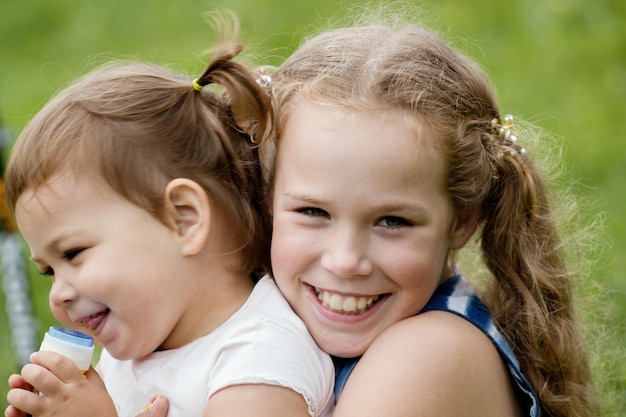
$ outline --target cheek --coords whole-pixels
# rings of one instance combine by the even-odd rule
[[[303,254],[298,250],[300,243],[297,234],[292,233],[290,228],[283,222],[278,219],[276,219],[274,224],[271,243],[271,255],[272,269],[275,271],[281,271],[289,267],[289,265],[300,258]]]
[[[387,247],[380,245],[378,250],[374,249],[378,256],[378,265],[383,271],[387,277],[393,281],[400,287],[408,289],[414,289],[410,292],[417,295],[436,287],[440,280],[445,263],[445,251],[434,245],[411,245],[396,247]]]
[[[271,245],[271,260],[273,276],[279,288],[286,298],[291,302],[291,297],[298,286],[298,276],[303,273],[306,265],[305,253],[298,249],[298,243],[293,239],[283,237],[273,237]]]
[[[276,281],[281,281],[290,274],[290,270],[294,268],[291,264],[297,255],[298,254],[292,252],[291,255],[287,247],[287,246],[282,239],[274,237],[271,243],[271,262],[273,274]]]

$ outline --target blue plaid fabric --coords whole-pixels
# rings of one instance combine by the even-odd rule
[[[422,312],[435,310],[448,311],[471,322],[483,332],[493,343],[508,366],[520,403],[525,407],[526,413],[529,417],[538,417],[540,409],[539,402],[537,395],[520,370],[519,364],[512,350],[493,322],[487,308],[478,298],[467,281],[459,274],[439,286],[425,307]],[[333,358],[335,366],[335,401],[337,401],[350,374],[360,358]]]

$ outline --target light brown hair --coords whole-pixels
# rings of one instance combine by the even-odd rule
[[[252,72],[234,59],[244,47],[235,40],[237,29],[236,23],[215,49],[212,58],[203,72],[196,80],[198,85],[218,84],[224,87],[221,94],[208,87],[196,92],[189,76],[177,74],[163,67],[144,63],[111,63],[91,72],[57,95],[35,116],[22,132],[12,150],[6,173],[6,192],[9,208],[13,212],[17,200],[26,189],[41,186],[53,175],[69,169],[79,174],[85,169],[96,170],[113,190],[164,222],[163,204],[165,187],[170,180],[181,177],[191,179],[202,186],[211,200],[229,219],[229,229],[232,233],[233,251],[241,253],[241,272],[266,271],[269,267],[269,224],[262,200],[262,183],[256,145],[270,129],[272,117],[269,99]]]
[[[414,115],[416,123],[426,123],[437,136],[433,139],[448,159],[447,188],[458,217],[462,219],[478,209],[480,213],[480,239],[482,258],[492,278],[483,299],[490,309],[497,325],[513,348],[523,371],[539,395],[544,416],[592,416],[593,393],[583,339],[573,305],[572,286],[555,220],[544,184],[544,175],[523,150],[492,130],[490,123],[495,118],[500,124],[504,122],[488,77],[476,63],[452,47],[433,31],[411,25],[372,25],[330,30],[308,40],[273,74],[272,97],[277,118],[277,134],[263,148],[264,173],[270,188],[273,180],[276,153],[280,146],[280,134],[293,106],[301,99],[356,109],[394,109]]]

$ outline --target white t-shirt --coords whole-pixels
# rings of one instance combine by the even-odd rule
[[[105,384],[117,407],[119,416],[135,417],[156,393],[165,396],[169,401],[168,417],[183,417],[202,416],[208,400],[214,393],[227,386],[243,384],[266,384],[287,387],[301,394],[307,402],[311,417],[322,417],[331,416],[333,409],[334,368],[330,357],[317,346],[303,323],[291,309],[272,279],[266,276],[258,282],[246,303],[223,324],[211,333],[177,349],[156,352],[140,360],[118,361],[103,350],[99,365]]]

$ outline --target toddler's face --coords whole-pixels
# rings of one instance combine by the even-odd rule
[[[428,135],[427,129],[416,129],[401,112],[377,113],[352,110],[334,106],[328,107],[302,102],[296,105],[284,129],[279,151],[273,200],[273,219],[272,262],[275,281],[322,349],[337,356],[350,357],[361,355],[378,335],[388,326],[421,310],[437,286],[452,274],[446,262],[449,249],[462,246],[466,240],[462,227],[458,225],[447,193],[444,174],[446,166],[442,153],[430,145],[428,136],[416,141],[416,134]]]
[[[52,178],[49,182],[35,189],[28,189],[19,197],[16,207],[16,219],[21,232],[30,248],[32,259],[44,273],[51,276],[50,305],[55,316],[66,325],[90,334],[115,357],[122,359],[142,357],[166,343],[190,303],[190,298],[196,290],[186,285],[179,269],[181,257],[176,246],[176,232],[163,224],[145,210],[127,201],[101,182],[93,179],[93,175],[79,177],[66,173]]]

